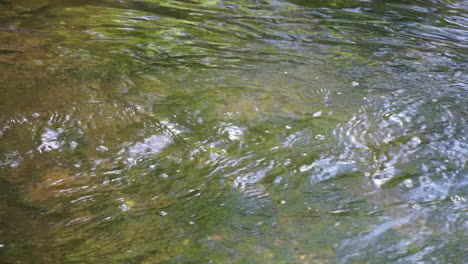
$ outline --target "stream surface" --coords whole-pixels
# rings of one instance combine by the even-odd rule
[[[0,0],[0,263],[8,263],[325,263],[467,263],[467,231],[468,143],[467,139],[468,77],[468,2],[455,0],[365,0],[359,1],[313,0]]]

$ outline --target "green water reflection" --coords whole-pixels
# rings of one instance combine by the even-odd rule
[[[466,97],[467,5],[462,1],[249,1],[196,0],[186,1],[124,0],[83,1],[9,0],[0,2],[0,259],[6,263],[427,263],[463,263],[466,222]]]

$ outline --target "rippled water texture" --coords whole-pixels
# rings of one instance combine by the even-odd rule
[[[467,197],[467,105],[468,2],[449,0],[414,1],[264,0],[101,0],[0,0],[0,258],[2,263],[462,263],[466,263]]]

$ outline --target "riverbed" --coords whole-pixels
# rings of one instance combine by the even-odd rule
[[[186,0],[47,0],[0,0],[0,263],[462,263],[466,263],[467,161],[467,102],[468,6],[466,1],[420,1]]]

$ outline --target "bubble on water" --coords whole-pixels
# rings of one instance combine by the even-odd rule
[[[411,179],[408,179],[403,181],[404,186],[408,188],[412,188],[413,187],[413,183]]]
[[[326,158],[314,162],[309,166],[313,167],[313,172],[311,176],[311,183],[316,183],[351,172],[356,171],[357,169],[354,161],[337,161],[331,158]]]
[[[388,167],[382,170],[379,170],[373,175],[373,179],[372,179],[375,185],[380,188],[381,187],[390,180],[396,176],[399,172],[399,170],[393,167]]]
[[[350,84],[354,87],[355,87],[359,85],[359,83],[355,81],[354,81]]]
[[[11,168],[15,168],[19,167],[20,163],[21,165],[22,160],[20,159],[18,160],[12,160],[12,163],[11,161],[10,166]]]
[[[384,138],[382,141],[387,144],[395,140],[395,137],[391,136]]]
[[[46,128],[44,133],[41,136],[42,144],[38,147],[38,151],[41,153],[59,149],[61,145],[61,142],[59,142],[58,138],[61,133],[63,130],[60,129],[56,130],[48,128]]]
[[[69,144],[69,145],[71,149],[75,149],[77,147],[78,143],[75,141],[71,141]]]
[[[99,146],[95,149],[100,152],[105,152],[109,150],[110,149],[102,145],[100,146]]]
[[[414,147],[421,144],[421,142],[422,142],[420,138],[416,136],[415,136],[413,137],[412,137],[410,141],[407,143],[411,146]]]
[[[123,162],[127,165],[133,165],[137,164],[137,160],[133,158],[128,158]]]
[[[318,117],[322,115],[322,111],[319,111],[315,113],[311,116],[315,117]]]
[[[283,178],[280,176],[281,177],[277,177],[274,181],[275,184],[279,184],[282,180]]]
[[[234,180],[233,185],[237,188],[243,189],[244,190],[248,185],[257,183],[261,181],[265,176],[270,169],[271,169],[272,165],[271,164],[268,168],[264,169],[260,169],[260,170],[241,175]]]
[[[304,172],[308,171],[313,168],[313,164],[309,165],[302,165],[299,169],[300,172]]]
[[[321,134],[317,135],[316,134],[315,139],[320,140],[320,141],[325,139],[325,136],[323,135],[319,135]]]
[[[228,138],[233,141],[236,140],[241,140],[244,132],[244,129],[237,126],[226,126],[223,131],[224,132],[228,134]]]
[[[128,211],[132,208],[128,205],[126,204],[121,204],[119,207],[120,210],[124,212]]]
[[[162,216],[167,216],[168,213],[165,211],[161,211],[160,214]]]
[[[168,137],[160,135],[153,135],[149,137],[144,139],[143,142],[138,142],[132,146],[129,150],[129,154],[132,156],[142,156],[150,154],[155,154],[161,152],[167,145],[171,143],[171,141]]]
[[[461,203],[466,201],[467,200],[463,197],[458,195],[453,195],[455,196],[450,196],[450,200],[454,203]]]

